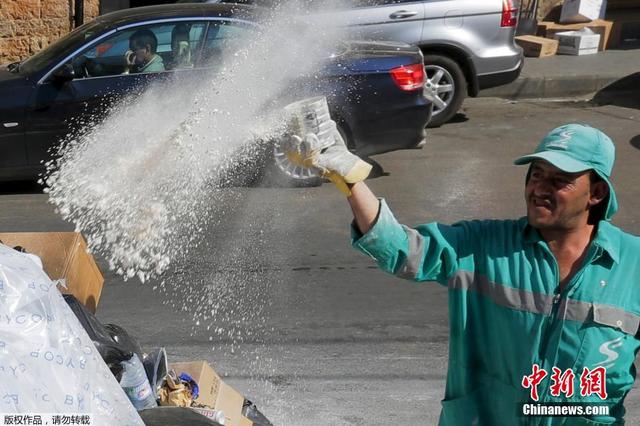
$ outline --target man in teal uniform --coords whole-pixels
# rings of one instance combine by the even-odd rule
[[[352,244],[374,259],[381,269],[402,278],[418,281],[435,281],[448,287],[450,328],[449,369],[439,425],[596,425],[623,424],[623,401],[635,380],[634,357],[640,345],[637,336],[640,323],[640,238],[627,234],[609,222],[617,208],[616,194],[610,180],[615,154],[613,142],[602,132],[586,125],[570,124],[552,130],[540,143],[533,154],[518,158],[514,164],[529,166],[525,185],[526,217],[516,220],[465,221],[450,225],[430,223],[412,228],[399,224],[384,200],[376,198],[364,182],[371,167],[348,151],[338,135],[335,145],[322,152],[309,153],[308,161],[326,175],[340,175],[350,188],[348,199],[355,217],[352,227]],[[576,405],[583,415],[570,417],[526,416],[537,413],[523,403]],[[599,404],[609,412],[593,414],[585,411]],[[311,147],[308,134],[301,146]]]

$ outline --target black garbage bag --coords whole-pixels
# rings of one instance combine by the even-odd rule
[[[143,360],[143,353],[140,345],[138,341],[133,337],[123,328],[115,324],[105,324],[104,326],[112,338],[121,349],[137,354],[140,360]]]
[[[242,414],[247,418],[252,421],[254,426],[273,426],[273,424],[261,413],[253,402],[247,399],[245,399],[242,410]]]
[[[76,299],[73,295],[67,294],[62,296],[70,307],[93,342],[101,356],[110,369],[113,375],[120,381],[123,369],[120,363],[131,358],[134,352],[132,345],[127,345],[116,342],[108,328],[104,325]]]
[[[217,426],[221,426],[220,424],[188,408],[178,407],[159,407],[155,408],[142,410],[138,413],[146,426]]]

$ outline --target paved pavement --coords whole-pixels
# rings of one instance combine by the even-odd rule
[[[351,214],[342,196],[330,184],[317,188],[231,188],[210,196],[219,213],[212,220],[196,253],[166,276],[166,284],[125,282],[103,267],[107,278],[97,314],[103,322],[119,324],[138,337],[146,350],[165,345],[171,361],[206,359],[227,381],[251,398],[278,425],[304,426],[347,425],[436,425],[444,389],[448,343],[446,289],[433,283],[414,284],[396,279],[377,270],[371,260],[348,247],[348,224]],[[581,103],[512,101],[471,98],[455,121],[429,132],[429,142],[423,149],[396,152],[374,157],[380,167],[369,184],[378,195],[385,196],[399,219],[410,225],[432,220],[446,222],[474,218],[510,218],[522,215],[524,170],[511,164],[514,157],[530,151],[547,130],[567,121],[587,122],[603,129],[617,142],[618,160],[613,178],[622,207],[613,222],[640,235],[640,188],[636,175],[640,161],[640,109],[610,105],[597,107]],[[8,231],[71,230],[73,226],[60,220],[42,193],[8,184],[0,195],[0,229]],[[636,387],[627,398],[628,424],[635,425],[640,417],[640,396]]]
[[[551,98],[560,98],[595,95],[598,91],[601,98],[612,95],[617,91],[640,90],[640,48],[629,50],[610,50],[591,55],[576,56],[566,55],[557,55],[545,58],[525,58],[525,63],[520,77],[510,84],[482,91],[479,96],[490,97],[498,97],[514,99]]]

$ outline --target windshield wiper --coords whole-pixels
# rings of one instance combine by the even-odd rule
[[[21,62],[19,61],[15,61],[17,62],[10,63],[7,67],[8,71],[14,73],[20,72],[19,71],[20,66]]]

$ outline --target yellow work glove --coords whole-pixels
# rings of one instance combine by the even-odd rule
[[[314,149],[318,144],[318,140],[315,134],[307,134],[304,139],[300,140],[300,147],[299,151],[303,159],[303,163],[307,166],[312,166],[316,168],[322,176],[333,182],[346,196],[350,196],[351,192],[347,184],[353,184],[365,180],[371,171],[372,166],[364,161],[354,154],[349,151],[343,139],[337,130],[334,133],[335,143],[327,148],[320,151]]]

